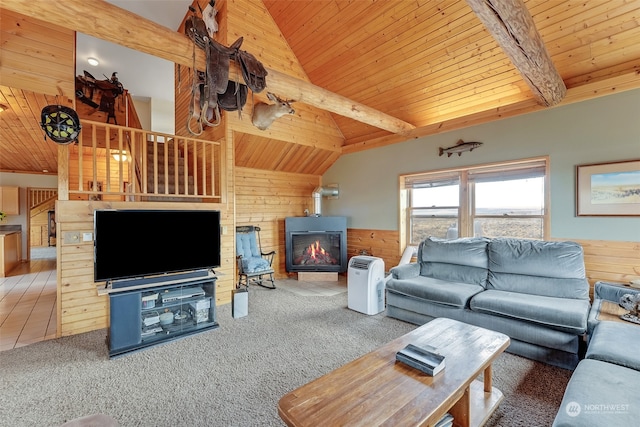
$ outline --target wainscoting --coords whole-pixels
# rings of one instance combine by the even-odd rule
[[[640,242],[630,242],[595,240],[567,239],[552,239],[556,240],[572,240],[580,244],[584,248],[585,265],[588,279],[592,288],[596,281],[607,281],[623,283],[627,283],[631,280],[640,278]],[[395,231],[383,230],[347,229],[347,238],[348,257],[359,255],[364,251],[369,255],[382,258],[385,263],[385,269],[388,270],[398,264],[404,249],[399,247],[399,233]]]

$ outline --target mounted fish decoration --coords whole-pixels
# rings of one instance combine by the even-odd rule
[[[445,152],[449,158],[453,153],[457,153],[461,157],[462,152],[471,151],[479,147],[484,144],[481,142],[464,142],[463,140],[459,140],[456,145],[446,148],[439,147],[439,156],[442,156]]]

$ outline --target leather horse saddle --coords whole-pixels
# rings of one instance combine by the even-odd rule
[[[240,37],[228,48],[209,37],[204,21],[193,13],[185,23],[185,33],[193,41],[195,45],[204,50],[206,55],[206,72],[198,71],[195,67],[195,49],[194,56],[192,98],[190,106],[190,115],[187,121],[187,128],[189,132],[197,136],[203,133],[203,125],[210,126],[219,126],[221,117],[220,108],[229,111],[236,111],[240,113],[247,100],[248,87],[255,92],[261,92],[266,86],[266,78],[267,72],[259,61],[250,53],[240,50],[244,37]],[[239,63],[246,85],[229,80],[229,66],[231,59]],[[198,124],[198,128],[195,132],[191,127],[191,123],[194,118]]]

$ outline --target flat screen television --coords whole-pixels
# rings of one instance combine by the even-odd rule
[[[94,280],[98,282],[125,279],[140,278],[171,273],[211,269],[220,266],[221,260],[220,245],[220,212],[213,210],[95,210],[94,215]]]

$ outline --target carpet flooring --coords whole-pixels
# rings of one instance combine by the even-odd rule
[[[232,319],[230,305],[220,306],[217,315],[220,328],[110,360],[106,342],[107,331],[103,330],[42,342],[0,353],[0,426],[58,426],[69,420],[97,413],[110,415],[122,426],[284,426],[277,413],[277,402],[284,394],[412,330],[415,326],[386,317],[384,312],[370,317],[347,309],[347,292],[324,296],[310,296],[292,292],[285,287],[271,290],[251,286],[249,296],[249,316],[238,319]],[[492,427],[549,426],[554,419],[571,372],[505,353],[493,364],[494,385],[504,392],[505,398],[487,424]]]

